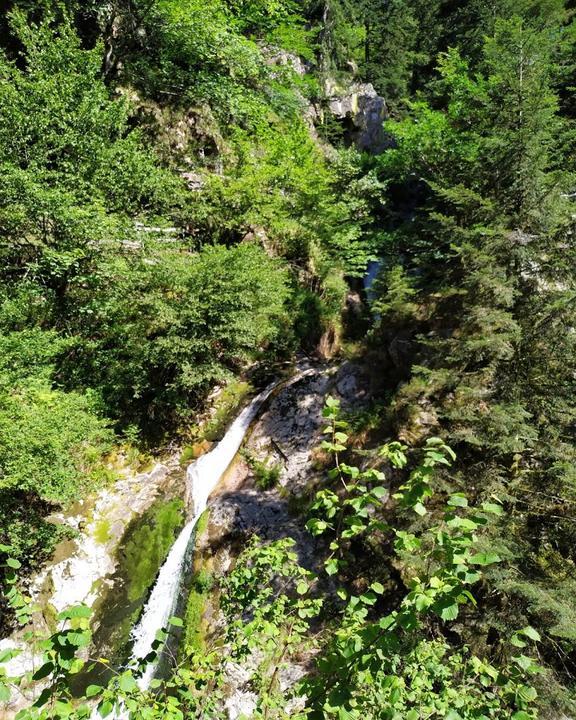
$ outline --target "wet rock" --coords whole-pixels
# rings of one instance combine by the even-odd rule
[[[335,327],[331,326],[326,330],[325,330],[320,339],[317,346],[316,351],[319,357],[326,361],[332,359],[338,351],[340,347],[340,333]]]
[[[300,382],[279,392],[272,400],[267,411],[262,415],[255,428],[248,444],[260,457],[268,453],[283,466],[280,478],[280,484],[285,487],[289,484],[292,490],[296,490],[306,485],[312,460],[312,451],[318,446],[323,423],[322,412],[326,396],[333,384],[332,373],[323,370],[305,378]]]

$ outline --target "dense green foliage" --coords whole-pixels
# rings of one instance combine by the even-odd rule
[[[570,88],[559,84],[572,53],[572,29],[562,15],[562,3],[530,3],[503,7],[500,16],[485,25],[489,33],[484,40],[439,54],[437,70],[418,101],[411,103],[405,118],[389,125],[397,146],[378,160],[380,179],[389,185],[391,202],[389,209],[390,238],[374,310],[380,314],[371,340],[401,383],[395,392],[389,415],[396,432],[411,443],[429,431],[440,432],[458,452],[458,475],[451,487],[471,493],[477,500],[501,499],[509,510],[491,530],[492,544],[510,563],[489,572],[485,594],[491,599],[468,638],[497,652],[503,635],[522,624],[531,623],[547,636],[542,653],[556,667],[560,681],[572,686],[574,653],[572,569],[574,558],[571,536],[573,528],[574,399],[573,346],[574,307],[573,206],[574,175],[572,126],[561,105]],[[404,339],[403,366],[387,352],[396,337]],[[567,701],[567,694],[552,684],[547,690],[561,705]]]
[[[236,659],[260,657],[251,680],[258,698],[256,717],[420,718],[527,718],[573,710],[576,668],[575,477],[574,145],[576,37],[572,3],[564,0],[96,0],[5,0],[0,19],[0,538],[14,559],[4,567],[12,616],[27,619],[26,603],[13,585],[14,562],[33,570],[69,531],[49,521],[50,515],[115,477],[110,452],[126,439],[149,446],[186,431],[215,384],[236,382],[248,366],[259,380],[299,349],[331,356],[347,332],[365,358],[379,392],[371,413],[353,422],[374,462],[348,449],[348,433],[334,400],[325,412],[330,432],[324,448],[336,461],[311,505],[309,526],[327,571],[316,579],[298,565],[289,540],[260,548],[255,540],[219,587],[226,626],[219,639]],[[104,712],[120,701],[143,717],[219,717],[226,659],[187,630],[189,656],[156,694],[141,694],[129,669],[104,689],[92,689]],[[389,148],[377,156],[361,155],[351,145],[351,119],[331,119],[326,95],[357,81],[371,82],[387,99]],[[84,608],[61,616],[67,626],[44,645],[55,703],[21,717],[66,716],[68,683],[82,663],[71,656],[90,642]],[[310,652],[318,656],[315,673],[283,695],[278,668]],[[204,437],[215,441],[241,401],[232,384]],[[382,266],[366,309],[353,305],[365,267],[378,258]],[[251,459],[261,490],[275,485],[279,469]],[[197,623],[206,589],[198,587],[187,621]],[[168,506],[164,535],[171,534],[179,512]],[[539,667],[522,650],[538,640]],[[381,465],[388,465],[392,499],[382,483]],[[151,577],[133,591],[141,598]]]
[[[103,457],[115,441],[110,429],[156,443],[176,428],[184,426],[216,383],[229,380],[254,361],[270,363],[290,352],[300,340],[312,348],[325,330],[339,323],[344,265],[362,268],[364,249],[334,264],[330,260],[358,223],[345,201],[332,207],[338,178],[312,140],[299,115],[305,94],[317,91],[284,65],[274,70],[256,39],[264,36],[311,57],[311,38],[296,5],[214,2],[209,10],[204,3],[71,3],[11,3],[3,23],[3,46],[0,50],[0,336],[0,480],[3,538],[28,556],[30,564],[48,555],[62,531],[42,520],[53,509],[83,496],[87,489],[114,477]],[[200,178],[200,190],[188,190],[186,172]],[[25,541],[25,524],[34,529]]]

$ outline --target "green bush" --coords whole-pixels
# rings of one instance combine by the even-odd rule
[[[34,329],[0,334],[0,541],[12,546],[14,556],[25,561],[27,568],[49,557],[56,543],[72,533],[69,527],[48,522],[44,518],[74,500],[78,499],[110,479],[110,472],[104,464],[103,457],[112,447],[113,435],[100,415],[92,395],[75,392],[65,392],[51,385],[55,358],[68,345],[56,332]]]
[[[282,468],[281,464],[275,463],[271,464],[269,458],[263,461],[258,459],[248,451],[244,450],[242,454],[245,460],[253,474],[256,487],[261,490],[268,490],[274,487],[278,482]]]
[[[87,378],[101,393],[111,414],[123,421],[136,420],[150,430],[167,430],[171,424],[187,420],[214,385],[230,378],[248,361],[255,360],[281,336],[286,320],[285,302],[288,296],[285,272],[280,263],[269,258],[261,248],[253,244],[243,244],[237,247],[209,247],[197,254],[154,248],[142,258],[118,259],[110,268],[106,283],[77,300],[87,309],[76,325],[75,350],[63,359],[70,385],[83,385]]]

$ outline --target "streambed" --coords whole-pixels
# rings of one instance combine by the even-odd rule
[[[308,535],[290,510],[291,500],[306,495],[312,475],[313,456],[320,439],[323,406],[326,395],[333,391],[349,405],[362,403],[366,394],[358,368],[346,363],[343,368],[337,366],[299,367],[297,373],[290,379],[273,383],[252,400],[239,414],[220,441],[209,451],[190,464],[186,472],[185,501],[189,519],[177,535],[183,514],[181,481],[173,487],[171,500],[167,493],[129,530],[118,555],[119,565],[110,599],[101,605],[95,635],[95,648],[98,654],[121,664],[127,661],[129,651],[134,660],[140,660],[149,654],[158,631],[167,625],[170,615],[184,612],[194,567],[193,553],[196,526],[213,495],[212,510],[207,528],[208,543],[223,548],[231,532],[240,540],[228,549],[229,558],[242,549],[242,537],[256,530],[266,539],[289,535],[296,539],[305,565],[314,565],[314,552]],[[248,434],[247,453],[267,462],[271,459],[278,464],[278,485],[267,490],[254,486],[254,472],[246,458],[236,456]],[[150,663],[139,682],[142,688],[147,688],[158,668]],[[152,589],[148,591],[162,560],[161,566]],[[218,572],[225,570],[220,557]],[[170,655],[176,655],[176,648],[170,647]]]
[[[110,660],[111,667],[99,663],[92,671],[77,675],[72,689],[76,693],[81,695],[89,684],[104,684],[113,672],[111,668],[122,664],[131,656],[131,631],[141,614],[157,575],[185,521],[185,506],[181,498],[184,472],[179,470],[173,474],[178,482],[172,482],[163,490],[145,513],[135,518],[127,529],[116,553],[117,565],[115,573],[109,578],[110,588],[94,606],[92,655]]]

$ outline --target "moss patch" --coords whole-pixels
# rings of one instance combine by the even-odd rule
[[[184,636],[182,650],[185,655],[195,651],[201,651],[205,649],[206,624],[204,618],[204,613],[213,585],[213,580],[208,565],[203,559],[199,551],[200,545],[203,541],[208,529],[209,512],[207,509],[200,517],[196,526],[195,537],[194,565],[195,571],[193,575],[184,618]]]
[[[125,662],[129,654],[130,632],[141,613],[151,587],[184,521],[184,503],[179,499],[168,498],[164,496],[156,500],[143,515],[134,519],[125,534],[123,543],[118,552],[118,567],[112,579],[112,590],[102,596],[95,609],[93,654],[108,658],[113,665],[108,668],[102,665],[97,665],[74,676],[71,686],[74,695],[81,695],[89,684],[105,684],[113,673],[112,667]],[[97,523],[95,537],[102,539],[109,530],[105,519]]]
[[[210,441],[220,440],[224,434],[227,427],[244,405],[247,397],[253,389],[249,383],[241,381],[233,381],[223,389],[216,401],[216,409],[213,417],[206,425],[203,431],[203,438]]]
[[[143,596],[154,581],[159,568],[165,559],[175,539],[178,529],[182,526],[184,505],[180,499],[175,499],[158,507],[153,507],[152,512],[146,513],[126,544],[124,549],[122,563],[128,579],[127,586],[128,599],[132,602]]]
[[[206,601],[206,592],[197,590],[194,585],[196,579],[196,575],[193,579],[193,586],[190,591],[188,599],[184,621],[185,625],[184,650],[185,654],[189,654],[195,651],[202,651],[205,647],[205,630],[203,618]]]
[[[105,518],[98,521],[96,525],[94,533],[94,537],[97,542],[101,544],[105,544],[111,539],[110,526],[110,521]]]
[[[195,446],[189,445],[183,448],[179,461],[181,467],[185,468],[186,466],[196,458]]]

